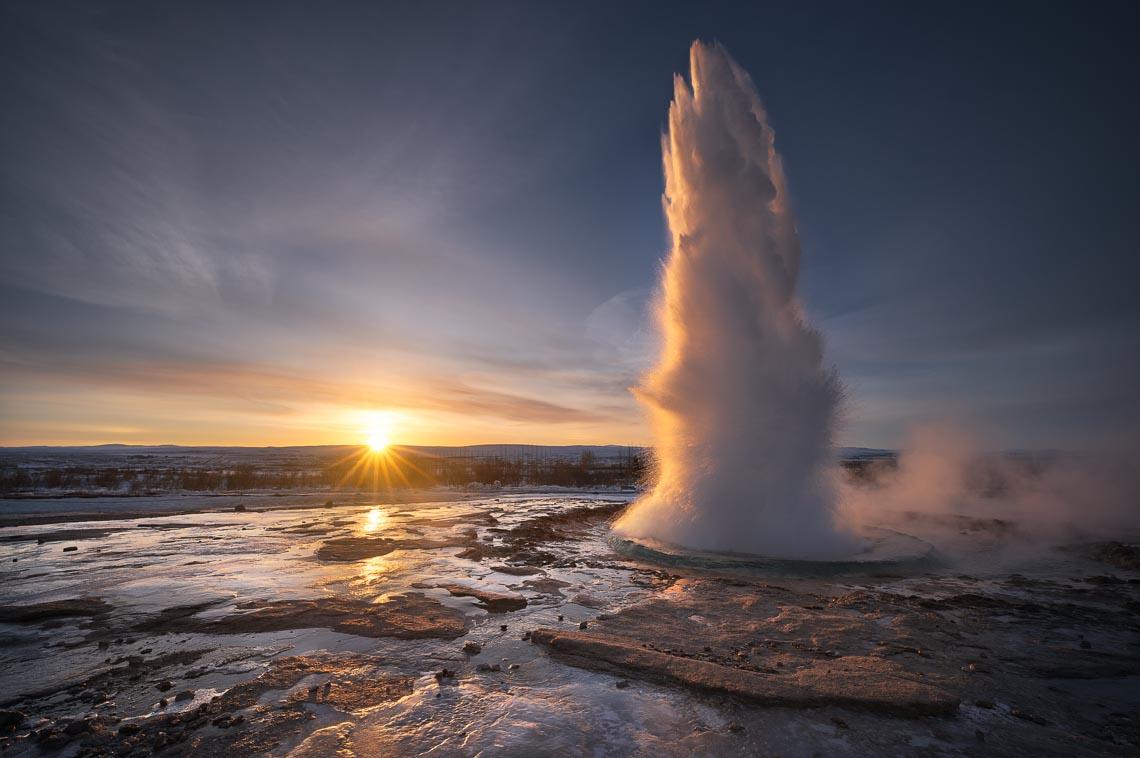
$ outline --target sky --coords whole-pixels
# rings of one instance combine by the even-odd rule
[[[894,448],[918,425],[950,419],[986,425],[1004,447],[1062,447],[1140,426],[1140,266],[1138,53],[1124,3],[847,3],[765,4],[563,3],[16,2],[0,9],[0,445],[131,443],[281,445],[361,442],[374,426],[402,444],[648,444],[647,426],[629,389],[652,363],[657,344],[648,310],[666,250],[660,141],[676,74],[685,72],[693,39],[718,40],[752,76],[777,134],[803,246],[800,294],[846,389],[840,444]]]

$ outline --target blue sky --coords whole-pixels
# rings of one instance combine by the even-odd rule
[[[848,389],[843,443],[894,447],[915,425],[946,419],[986,424],[1001,445],[1053,448],[1140,422],[1140,301],[1137,297],[1137,59],[1124,4],[808,4],[801,7],[576,3],[15,3],[5,3],[0,93],[0,444],[131,442],[290,444],[355,441],[380,414],[399,443],[648,442],[630,387],[651,359],[654,342],[645,311],[665,250],[659,139],[676,72],[684,72],[692,39],[718,39],[752,75],[777,132],[804,244],[801,294]]]

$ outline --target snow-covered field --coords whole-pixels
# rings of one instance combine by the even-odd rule
[[[1136,547],[1027,545],[1000,523],[977,519],[907,523],[939,549],[940,561],[819,573],[810,570],[725,574],[713,568],[657,564],[617,550],[608,522],[633,495],[501,493],[424,493],[330,507],[273,497],[239,497],[248,509],[236,512],[230,500],[187,496],[107,500],[110,509],[176,510],[180,515],[0,527],[0,734],[0,746],[12,755],[130,749],[168,754],[387,755],[660,755],[973,754],[982,747],[1016,755],[1126,755],[1140,747],[1140,661],[1135,616],[1140,590]],[[29,501],[15,507],[85,507],[91,502]]]

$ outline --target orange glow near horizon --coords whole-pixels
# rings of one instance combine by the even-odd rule
[[[184,397],[146,398],[133,394],[104,393],[95,389],[83,404],[51,403],[43,407],[31,400],[0,409],[0,446],[76,446],[100,444],[265,447],[366,445],[370,448],[401,446],[456,446],[486,444],[572,445],[577,444],[643,444],[646,436],[641,418],[635,421],[619,414],[608,420],[587,419],[570,422],[497,416],[483,412],[465,413],[455,409],[390,406],[380,409],[333,403],[299,403],[287,411],[273,408],[248,412],[228,404],[213,405],[196,398],[193,412],[188,412]]]
[[[366,414],[365,430],[366,434],[366,442],[372,453],[383,453],[391,443],[391,437],[394,421],[391,413],[371,412]]]

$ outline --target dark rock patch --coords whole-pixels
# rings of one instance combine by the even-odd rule
[[[541,569],[531,566],[519,566],[500,564],[491,566],[492,570],[498,572],[516,576],[523,576],[541,573]]]
[[[558,562],[559,556],[544,547],[553,542],[564,542],[578,539],[585,528],[599,521],[612,519],[629,505],[625,502],[608,502],[598,505],[580,506],[556,513],[537,516],[503,532],[503,545],[472,544],[457,556],[475,561],[493,558],[536,567],[549,565]]]
[[[237,606],[245,612],[210,621],[187,620],[190,628],[183,626],[181,630],[223,634],[257,633],[307,628],[325,628],[344,633],[376,638],[420,639],[425,638],[454,639],[467,633],[466,622],[463,614],[421,594],[411,593],[395,597],[386,603],[372,603],[346,598],[333,597],[310,600],[272,601],[253,601]]]
[[[26,718],[24,713],[18,711],[6,710],[0,710],[0,734],[13,731],[21,726]]]
[[[409,525],[445,528],[459,526],[469,527],[474,526],[495,526],[500,522],[488,510],[460,516],[436,518],[426,517],[410,518],[402,523]]]
[[[555,579],[548,578],[533,580],[526,580],[521,584],[537,592],[552,595],[561,596],[560,588],[571,586],[570,583]]]
[[[53,531],[10,535],[3,537],[5,541],[13,542],[34,541],[41,543],[57,541],[73,541],[102,538],[116,532],[127,531],[129,527],[109,527],[105,528],[75,529],[66,529]]]
[[[0,623],[34,623],[68,617],[94,617],[109,613],[114,608],[100,598],[77,598],[68,600],[52,601],[28,605],[0,605]]]
[[[452,583],[443,583],[429,586],[446,590],[454,597],[472,597],[478,599],[476,605],[492,613],[500,613],[521,610],[527,606],[527,600],[523,596],[496,592],[475,587]],[[427,585],[414,584],[415,587],[426,587]]]
[[[183,606],[176,606],[164,609],[156,617],[139,622],[132,627],[132,631],[144,633],[166,633],[186,630],[193,625],[192,617],[200,612],[216,605],[220,601],[211,601],[202,603]]]
[[[1140,571],[1140,545],[1110,541],[1071,546],[1064,548],[1067,552],[1111,565],[1123,570]]]
[[[397,550],[427,550],[456,547],[469,547],[474,541],[474,534],[440,540],[420,539],[400,539],[365,537],[349,537],[332,539],[325,542],[318,548],[316,554],[319,559],[327,561],[357,561],[382,556]]]

